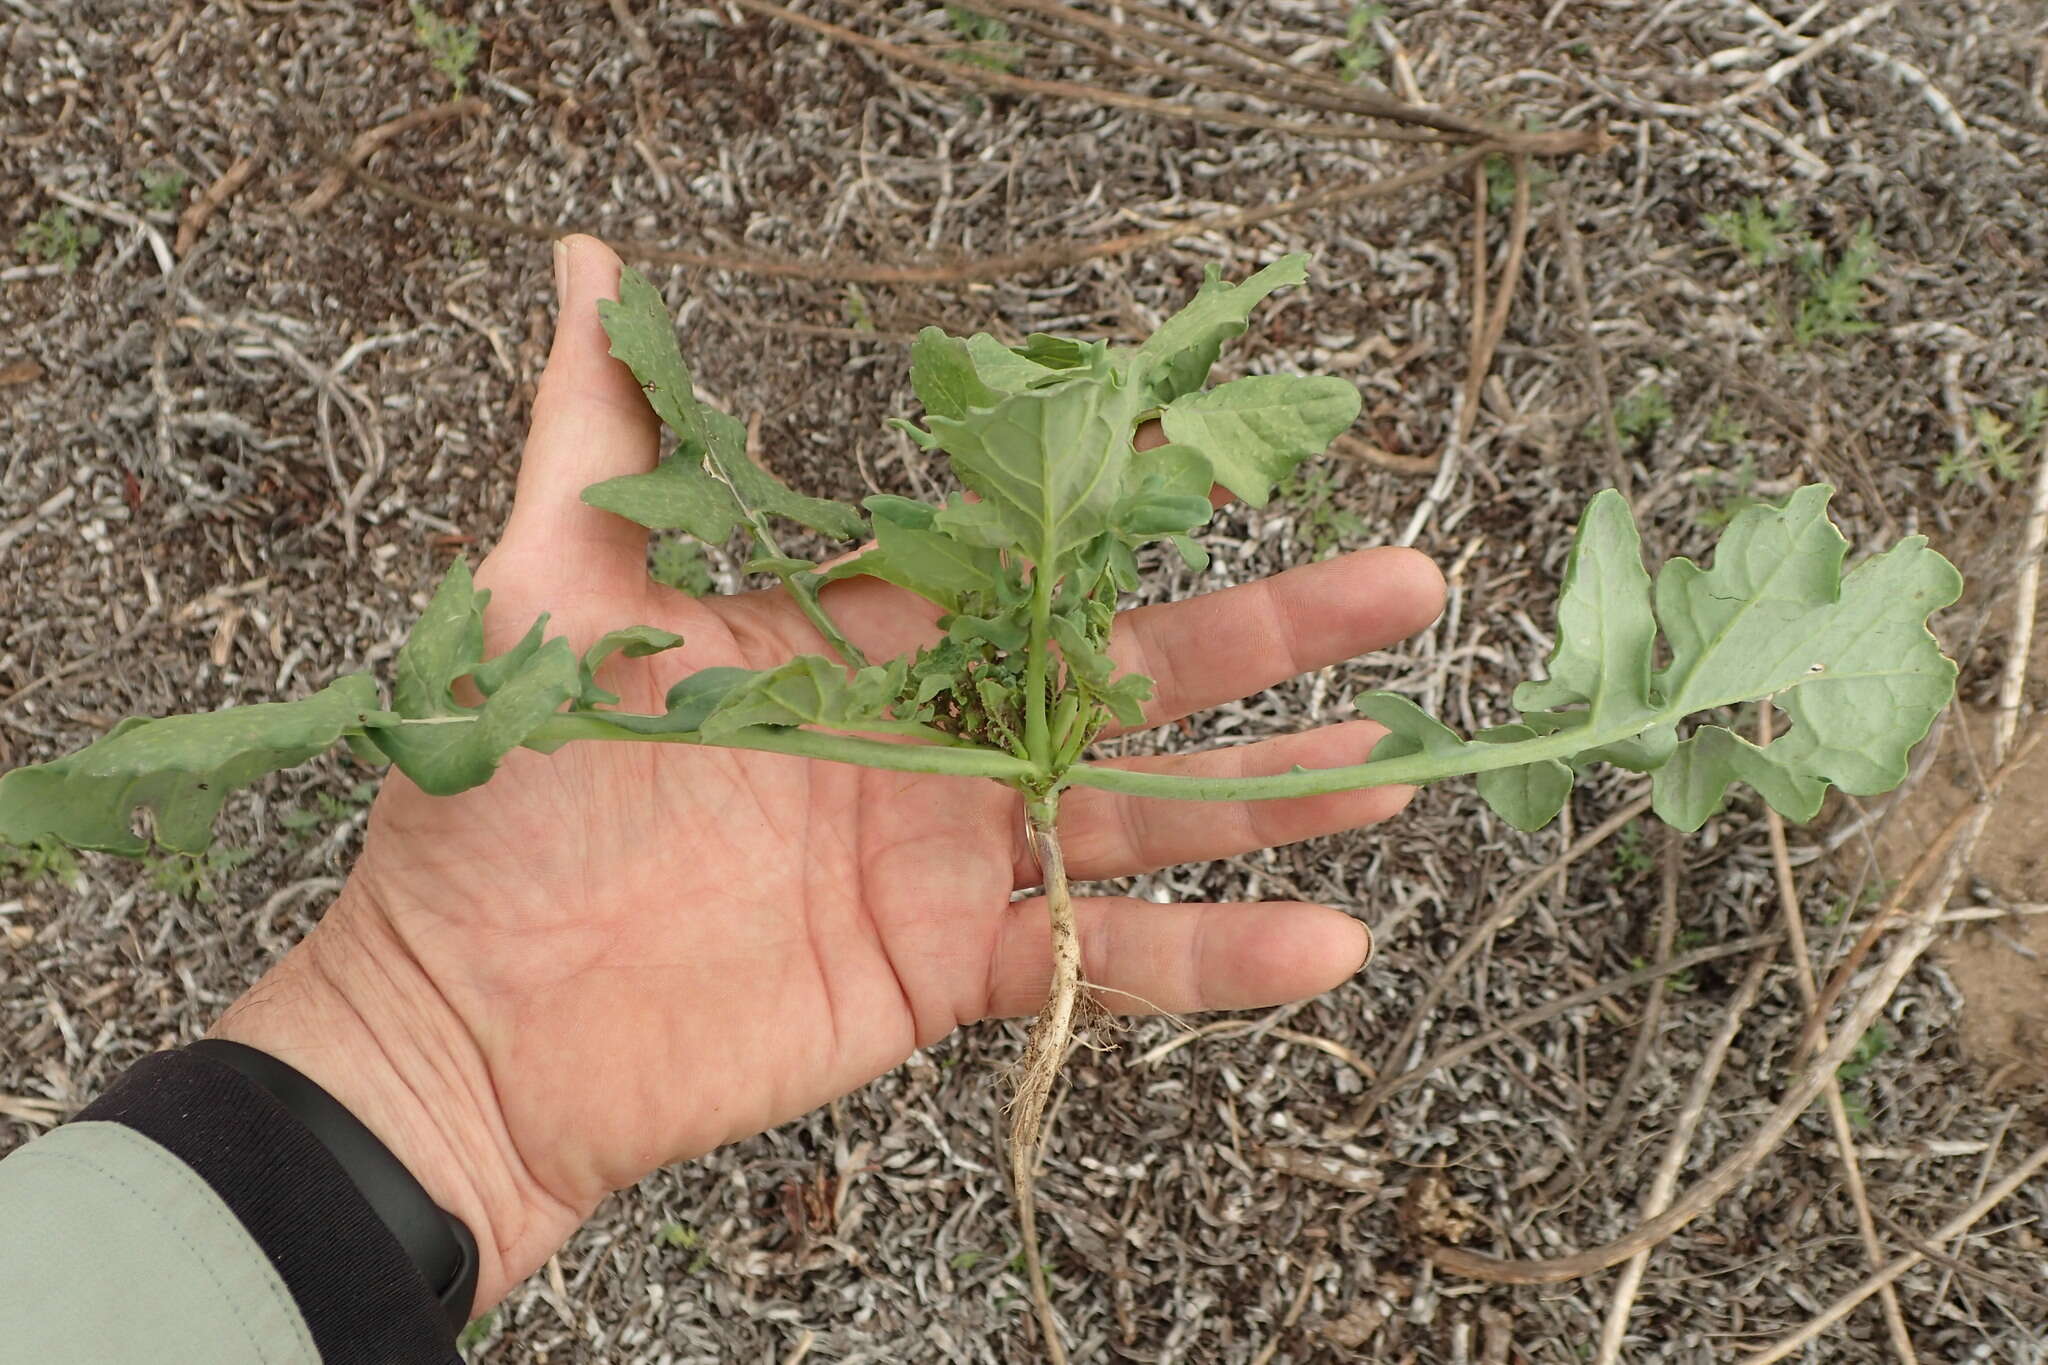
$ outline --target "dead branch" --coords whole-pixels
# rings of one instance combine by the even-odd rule
[[[1436,1054],[1417,1066],[1383,1082],[1366,1097],[1377,1103],[1512,1036],[1569,1011],[1662,979],[1693,967],[1780,942],[1784,936],[1781,932],[1767,932],[1705,947],[1679,957],[1646,966],[1628,974],[1554,999]],[[1333,1135],[1341,1139],[1352,1135],[1348,1131]]]
[[[1464,170],[1499,149],[1481,143],[1399,175],[1347,185],[1280,204],[1233,210],[1182,223],[1087,244],[1058,243],[1005,255],[951,263],[889,264],[828,259],[813,261],[694,252],[628,239],[607,239],[620,255],[647,263],[754,274],[766,277],[885,284],[945,284],[998,278],[1075,265],[1136,252],[1203,234],[1250,226],[1292,215],[1394,194]],[[468,226],[543,242],[576,232],[602,233],[579,226],[529,224],[439,201],[336,158],[347,174],[377,193]]]
[[[1287,120],[1237,111],[1188,106],[1105,87],[1067,81],[1037,79],[951,61],[787,9],[768,0],[732,0],[738,7],[806,29],[840,43],[866,50],[896,64],[929,71],[953,81],[1023,95],[1075,99],[1173,120],[1243,127],[1296,136],[1334,138],[1342,140],[1389,140],[1388,130],[1334,123]],[[1596,149],[1603,140],[1596,128],[1531,133],[1460,128],[1449,135],[1454,139],[1482,138],[1519,152],[1544,155],[1567,154]],[[1414,110],[1415,120],[1441,118],[1432,111]],[[1375,114],[1374,118],[1395,119],[1394,114]],[[1390,140],[1407,140],[1396,133]]]
[[[1900,932],[1899,939],[1869,985],[1844,1018],[1841,1032],[1811,1060],[1745,1144],[1698,1181],[1672,1208],[1617,1240],[1583,1252],[1542,1260],[1520,1261],[1482,1255],[1451,1246],[1433,1246],[1428,1252],[1439,1267],[1449,1272],[1502,1283],[1556,1283],[1598,1272],[1655,1246],[1699,1216],[1743,1182],[1773,1151],[1849,1056],[1937,936],[1942,913],[1962,873],[1969,844],[1958,844],[1935,888]],[[2037,726],[2024,749],[2048,731]]]
[[[470,96],[419,109],[366,130],[356,136],[341,159],[347,169],[360,169],[375,152],[397,137],[418,128],[458,118],[486,113],[489,107],[479,98]],[[346,189],[348,179],[343,166],[334,166],[315,188],[291,207],[293,215],[303,218],[324,210]]]
[[[1914,861],[1841,963],[1837,966],[1817,998],[1795,1051],[1795,1056],[1805,1056],[1817,1045],[1818,1035],[1847,984],[1886,931],[1900,907],[1957,842],[1966,824],[1988,818],[1992,800],[2008,777],[2030,757],[2037,746],[2048,736],[2048,730],[2037,725],[1986,781],[1985,789],[1976,803],[1962,806],[1955,811]],[[1974,844],[1975,834],[1967,842]]]
[[[236,161],[189,205],[181,216],[173,253],[181,258],[191,250],[215,213],[246,185],[263,163],[268,151],[260,146]]]
[[[1396,1072],[1402,1057],[1409,1053],[1427,1019],[1464,966],[1491,941],[1492,937],[1516,917],[1526,903],[1578,858],[1607,839],[1650,808],[1650,797],[1644,796],[1624,807],[1578,840],[1559,859],[1527,878],[1497,905],[1484,922],[1468,936],[1438,974],[1411,1014],[1399,1038],[1383,1054],[1377,1070],[1384,1075]],[[1394,1085],[1403,1078],[1398,1076],[1367,1093],[1337,1131],[1339,1139],[1348,1139],[1364,1129]]]
[[[1376,118],[1493,141],[1510,141],[1516,134],[1511,130],[1491,128],[1483,122],[1410,103],[1405,103],[1340,83],[1322,81],[1286,63],[1263,69],[1221,58],[1217,52],[1054,0],[985,0],[1009,14],[1023,11],[1069,22],[1128,43],[1145,42],[1191,65],[1171,67],[1118,54],[1108,45],[1095,45],[1127,65],[1255,98],[1274,101],[1275,75],[1293,88],[1280,102],[1337,113]],[[1196,63],[1232,67],[1248,80],[1214,77],[1194,69]]]
[[[1737,1365],[1771,1365],[1800,1350],[1883,1286],[1888,1285],[1928,1257],[1916,1250],[1896,1259],[1830,1305],[1807,1324],[1767,1348],[1743,1359]],[[1927,1237],[1929,1244],[1957,1239],[2023,1186],[2035,1173],[2048,1165],[2048,1143],[2031,1153],[2016,1169],[1983,1196]]]
[[[1629,1057],[1606,1110],[1590,1138],[1580,1147],[1580,1154],[1604,1152],[1625,1119],[1630,1097],[1645,1068],[1660,1025],[1669,976],[1659,976],[1651,984]],[[1667,828],[1660,863],[1660,903],[1652,963],[1665,963],[1674,952],[1678,915],[1677,910],[1680,864],[1680,844],[1677,832]],[[1545,1203],[1555,1202],[1569,1183],[1575,1169],[1583,1169],[1579,1161],[1544,1188]]]
[[[1582,240],[1570,209],[1569,195],[1559,198],[1551,214],[1562,249],[1567,284],[1570,289],[1583,359],[1596,402],[1608,462],[1607,475],[1612,486],[1629,498],[1632,486],[1606,377],[1603,351],[1593,328],[1593,315],[1584,261]]]
[[[1766,802],[1767,833],[1782,914],[1794,962],[1796,987],[1811,1020],[1821,1018],[1813,1013],[1817,997],[1813,965],[1806,937],[1802,908],[1792,872],[1783,816]],[[1827,1074],[1823,1095],[1836,1141],[1844,1179],[1870,1266],[1875,1271],[1885,1263],[1885,1249],[1879,1240],[1838,1075]],[[1905,1365],[1919,1364],[1895,1291],[1889,1284],[1880,1290],[1881,1305],[1894,1355]],[[1758,745],[1768,746],[1772,736],[1773,708],[1768,702],[1758,708]],[[1819,1046],[1826,1047],[1828,1040],[1824,1025],[1815,1036]]]
[[[1773,957],[1760,951],[1752,961],[1689,1086],[1674,1129],[1641,1207],[1642,1217],[1651,1219],[1668,1208],[1697,1130],[1726,1059],[1746,1015],[1758,997]],[[1625,1264],[1604,1324],[1595,1365],[1615,1365],[1625,1338],[1629,1316],[1652,1251],[1646,1247]]]

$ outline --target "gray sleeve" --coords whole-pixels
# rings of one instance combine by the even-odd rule
[[[118,1123],[83,1121],[61,1127],[0,1160],[0,1365],[84,1361],[103,1365],[190,1360],[219,1365],[320,1365],[320,1354],[286,1284],[254,1238],[215,1191],[189,1167],[144,1135]]]

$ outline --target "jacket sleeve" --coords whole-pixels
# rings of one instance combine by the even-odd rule
[[[446,1365],[457,1360],[452,1330],[418,1268],[320,1141],[267,1093],[232,1068],[203,1056],[174,1050],[144,1058],[72,1122],[0,1159],[0,1362],[86,1362],[117,1365],[200,1359],[225,1365]]]

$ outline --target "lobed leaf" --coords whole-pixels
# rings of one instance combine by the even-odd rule
[[[938,510],[905,499],[881,496],[868,499],[876,542],[873,548],[821,572],[826,581],[859,575],[874,577],[908,590],[952,612],[961,612],[977,601],[994,602],[1004,593],[1005,581],[1000,554],[972,540],[937,530]]]
[[[723,541],[745,516],[757,514],[780,516],[835,538],[855,539],[865,534],[866,524],[858,512],[837,502],[800,495],[753,461],[748,452],[745,426],[731,416],[697,401],[692,375],[682,358],[668,310],[657,288],[631,268],[622,271],[619,300],[599,302],[599,314],[611,343],[611,353],[630,367],[657,414],[681,439],[677,449],[651,473],[608,480],[584,491],[584,500],[654,529],[681,529],[708,541]]]
[[[1162,407],[1201,388],[1226,342],[1246,332],[1252,310],[1275,290],[1306,281],[1308,256],[1298,253],[1285,256],[1235,285],[1222,281],[1219,266],[1209,265],[1205,281],[1190,303],[1170,317],[1136,350],[1132,372],[1141,372],[1147,407]]]
[[[890,706],[904,689],[911,661],[902,658],[849,673],[843,664],[824,655],[800,656],[777,668],[758,672],[737,681],[697,727],[708,741],[724,738],[745,727],[814,725],[828,729],[885,732],[922,729],[892,717]]]
[[[1206,391],[1185,393],[1167,404],[1160,417],[1168,440],[1200,450],[1212,466],[1215,480],[1251,506],[1265,507],[1274,489],[1304,461],[1321,452],[1356,421],[1362,402],[1357,387],[1342,378],[1286,375],[1258,375],[1235,380]]]
[[[1545,679],[1523,684],[1514,695],[1523,720],[1464,740],[1402,699],[1380,694],[1360,699],[1359,708],[1389,728],[1372,761],[1422,755],[1440,762],[1442,773],[1476,772],[1481,794],[1504,818],[1526,830],[1548,822],[1569,794],[1570,769],[1599,759],[1653,774],[1653,806],[1669,824],[1691,831],[1721,808],[1732,785],[1747,784],[1790,820],[1812,819],[1830,785],[1860,796],[1889,790],[1904,779],[1908,755],[1953,695],[1956,671],[1926,627],[1928,617],[1960,596],[1961,575],[1918,536],[1842,574],[1847,545],[1826,514],[1831,488],[1800,488],[1783,506],[1752,505],[1733,519],[1708,568],[1674,558],[1652,583],[1643,570],[1637,534],[1624,499],[1610,490],[1590,503],[1575,538],[1559,606],[1559,635]],[[1791,722],[1768,746],[1758,746],[1720,724],[1702,724],[1681,740],[1680,726],[1701,713],[1749,703],[1777,706]],[[1669,658],[1653,669],[1660,629]]]
[[[582,695],[584,679],[577,657],[563,639],[542,640],[541,622],[510,650],[490,661],[483,658],[483,613],[489,594],[476,591],[466,563],[455,560],[397,660],[393,722],[367,728],[366,737],[427,793],[439,795],[453,794],[487,781],[507,752],[526,743],[562,706]],[[470,677],[485,695],[482,706],[470,707],[453,696],[456,682]]]
[[[932,432],[949,455],[956,473],[983,501],[948,508],[937,523],[948,532],[966,531],[984,544],[999,530],[1003,547],[1024,554],[1040,571],[1057,578],[1069,554],[1109,529],[1112,511],[1122,497],[1141,400],[1135,388],[1118,380],[1097,347],[1090,367],[1072,380],[1007,396],[990,409],[975,409],[959,420],[935,414],[929,419]]]
[[[146,852],[151,841],[136,829],[137,812],[148,812],[156,844],[181,853],[201,853],[210,841],[213,824],[227,796],[271,772],[296,766],[389,716],[380,711],[376,685],[368,674],[351,674],[301,701],[258,704],[198,715],[127,719],[87,748],[48,763],[18,768],[0,775],[0,841],[25,845],[49,837],[77,847],[135,856]]]

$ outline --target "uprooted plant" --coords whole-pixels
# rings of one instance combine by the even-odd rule
[[[1106,648],[1119,599],[1140,585],[1140,548],[1163,541],[1194,567],[1207,561],[1193,534],[1209,521],[1214,484],[1255,507],[1356,419],[1359,394],[1343,379],[1261,374],[1204,387],[1220,350],[1270,292],[1305,279],[1305,259],[1289,256],[1235,286],[1214,278],[1142,345],[1122,347],[1035,334],[1018,346],[926,328],[912,350],[911,373],[926,425],[901,425],[925,449],[942,452],[967,490],[936,505],[877,495],[857,508],[796,493],[751,460],[742,423],[698,401],[661,294],[630,270],[603,320],[613,345],[679,443],[655,470],[594,485],[585,500],[645,526],[721,545],[743,531],[756,551],[746,568],[779,579],[830,649],[768,669],[705,668],[674,686],[659,715],[625,712],[596,679],[607,657],[669,650],[680,637],[648,626],[612,632],[578,655],[540,619],[512,649],[483,656],[483,594],[457,561],[398,657],[389,708],[369,674],[346,675],[307,699],[162,719],[129,719],[82,752],[0,776],[0,841],[50,841],[124,854],[203,850],[232,791],[344,742],[364,759],[391,763],[430,794],[452,794],[484,782],[513,747],[549,752],[574,740],[628,740],[751,749],[1000,782],[1021,793],[1045,883],[1056,974],[1017,1071],[1009,1149],[1029,1270],[1050,1358],[1064,1359],[1035,1243],[1033,1175],[1047,1100],[1083,1007],[1079,944],[1061,854],[1060,793],[1072,786],[1208,802],[1284,798],[1472,775],[1485,802],[1518,829],[1536,830],[1561,811],[1578,770],[1598,760],[1653,775],[1654,810],[1678,829],[1697,829],[1742,781],[1789,818],[1811,819],[1830,784],[1857,795],[1889,791],[1953,690],[1955,673],[1925,623],[1961,591],[1956,569],[1915,536],[1843,573],[1847,544],[1826,515],[1830,489],[1809,485],[1780,506],[1748,506],[1728,524],[1709,568],[1677,558],[1648,574],[1627,501],[1607,490],[1587,506],[1569,556],[1546,677],[1515,689],[1516,719],[1465,739],[1395,693],[1367,694],[1356,705],[1389,732],[1364,764],[1235,780],[1142,773],[1086,761],[1091,744],[1109,725],[1138,723],[1152,683],[1114,667]],[[906,657],[870,661],[833,622],[820,589],[852,575],[886,580],[938,607],[938,636]],[[1778,707],[1790,724],[1762,748],[1701,716],[1754,702]],[[785,552],[778,522],[865,546],[825,567]],[[1140,451],[1133,436],[1156,417],[1168,444]]]

